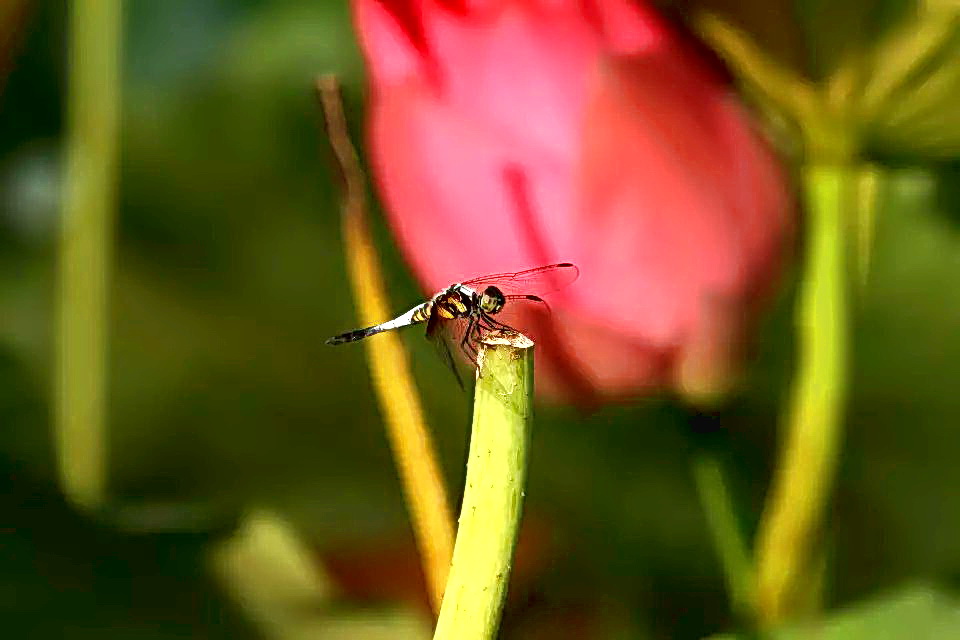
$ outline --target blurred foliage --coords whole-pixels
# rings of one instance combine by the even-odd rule
[[[927,587],[911,586],[898,592],[861,603],[824,623],[800,625],[772,633],[771,640],[801,640],[812,636],[822,640],[898,640],[904,638],[912,638],[926,640],[946,640],[960,636],[960,609],[958,603]],[[734,636],[721,636],[714,640],[734,640]]]
[[[0,461],[4,485],[0,549],[6,569],[0,579],[0,609],[10,636],[78,638],[256,637],[262,633],[209,567],[209,554],[236,534],[250,506],[267,508],[288,520],[318,561],[326,554],[409,545],[410,531],[360,350],[324,348],[323,339],[354,324],[341,248],[335,192],[312,89],[316,72],[341,73],[358,138],[362,119],[362,71],[343,2],[226,0],[145,2],[127,2],[119,226],[111,328],[110,477],[113,507],[97,519],[71,512],[55,490],[50,443],[51,305],[63,106],[64,4],[38,2],[0,101]],[[757,337],[755,360],[743,394],[719,412],[719,428],[700,429],[689,410],[664,397],[585,415],[563,408],[541,407],[533,431],[526,521],[539,523],[536,574],[516,581],[507,605],[503,638],[694,638],[735,627],[691,475],[691,459],[707,448],[723,460],[744,528],[752,533],[769,478],[775,419],[791,367],[790,282]],[[956,433],[960,404],[955,388],[960,359],[960,196],[955,158],[945,164],[883,168],[871,278],[855,314],[852,405],[832,516],[827,601],[839,608],[912,579],[933,580],[948,590],[960,588],[960,440]],[[405,335],[452,490],[461,487],[469,403],[427,345],[413,330]],[[395,305],[402,308],[420,295],[380,224],[376,229]],[[343,590],[329,595],[332,611],[368,610],[375,619],[397,603],[376,588],[360,599]],[[893,599],[888,616],[925,615],[923,607]],[[408,606],[396,616],[407,629],[423,612]],[[930,616],[953,604],[946,596],[931,606]]]
[[[822,162],[849,162],[863,155],[946,161],[960,153],[960,117],[955,106],[960,96],[960,6],[953,0],[861,0],[839,3],[826,0],[776,0],[772,2],[723,0],[675,0],[666,2],[690,16],[690,22],[725,61],[752,100],[766,116],[781,145],[810,160]]]

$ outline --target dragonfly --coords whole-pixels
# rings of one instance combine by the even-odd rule
[[[346,332],[326,340],[326,344],[337,345],[358,341],[383,332],[426,323],[426,337],[433,341],[462,388],[463,383],[451,354],[449,344],[455,345],[468,360],[475,365],[479,344],[488,332],[499,330],[513,332],[518,331],[497,318],[506,311],[515,311],[519,305],[533,302],[549,313],[549,304],[540,296],[555,292],[573,283],[579,276],[579,268],[572,263],[564,262],[520,271],[486,275],[450,285],[430,298],[391,320],[372,326]]]

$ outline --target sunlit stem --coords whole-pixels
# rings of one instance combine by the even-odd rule
[[[424,418],[423,411],[410,369],[408,355],[398,337],[389,331],[365,341],[369,368],[410,515],[432,605],[438,612],[446,581],[453,547],[454,529],[452,514],[430,431]],[[351,286],[362,324],[367,327],[391,318],[391,310],[385,296],[386,287],[368,223],[363,172],[348,133],[337,81],[331,76],[323,76],[318,81],[317,87],[324,111],[329,137],[341,169],[344,186],[342,209],[343,234]]]
[[[116,199],[119,104],[119,71],[121,19],[120,0],[77,0],[70,5],[69,29],[68,124],[65,150],[66,165],[59,261],[59,282],[55,376],[55,419],[60,482],[67,497],[78,506],[94,508],[104,500],[107,471],[106,422],[108,307],[114,211]]]
[[[847,386],[847,296],[844,257],[846,246],[844,235],[845,216],[857,191],[852,188],[855,173],[845,166],[815,166],[804,171],[803,183],[807,207],[805,257],[795,317],[798,335],[798,361],[788,406],[782,422],[782,450],[758,533],[757,550],[757,602],[759,623],[764,626],[774,625],[793,615],[804,598],[801,589],[815,581],[809,575],[814,569],[811,559],[822,525],[824,513],[833,483],[841,441],[843,412]]]
[[[483,341],[478,359],[479,368],[465,488],[450,574],[435,633],[434,640],[488,640],[496,637],[509,580],[521,516],[527,467],[527,450],[531,421],[531,397],[533,385],[533,365],[532,342],[517,333],[509,337],[488,337]]]

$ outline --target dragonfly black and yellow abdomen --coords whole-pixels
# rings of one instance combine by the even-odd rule
[[[332,345],[344,344],[357,341],[382,332],[425,322],[430,318],[432,300],[417,306],[398,317],[386,322],[366,328],[350,331],[327,339],[325,344]]]
[[[419,324],[428,321],[431,313],[433,302],[429,301],[412,309],[411,324]]]

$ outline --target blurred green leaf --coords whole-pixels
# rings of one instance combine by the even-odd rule
[[[771,632],[765,637],[771,640],[803,640],[809,638],[820,640],[952,640],[960,637],[960,604],[954,599],[929,587],[912,585],[892,594],[879,597],[850,607],[819,622],[802,624]],[[746,635],[717,635],[714,640],[733,640],[751,637]]]

